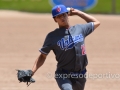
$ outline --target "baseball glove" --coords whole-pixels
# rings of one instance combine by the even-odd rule
[[[16,70],[18,71],[17,76],[18,80],[21,82],[25,82],[27,85],[28,86],[32,83],[36,82],[35,81],[32,77],[32,71],[30,70]]]

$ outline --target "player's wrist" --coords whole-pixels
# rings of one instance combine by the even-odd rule
[[[85,13],[79,10],[77,12],[78,17],[79,16],[80,16],[84,14]]]
[[[34,70],[30,70],[32,71],[32,77],[34,75],[35,71]]]

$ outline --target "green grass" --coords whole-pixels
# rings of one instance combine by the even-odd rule
[[[117,0],[116,3],[116,12],[119,13],[120,13],[120,0]]]
[[[111,14],[112,12],[112,0],[98,0],[98,4],[92,9],[88,11],[85,12],[96,13],[102,13],[107,14],[105,13]],[[120,13],[120,0],[116,0],[116,13]]]
[[[40,13],[38,12],[45,13],[49,13],[51,12],[51,8],[52,8],[50,5],[48,0],[0,0],[0,9],[9,10],[17,10],[22,11],[33,12]],[[85,11],[85,12],[92,13],[96,13],[100,14],[98,13],[111,14],[112,12],[112,3],[111,1],[113,0],[98,0],[98,3],[93,9]],[[116,0],[116,13],[120,13],[120,0]]]
[[[0,0],[0,9],[15,10],[23,11],[32,12],[43,12],[41,13],[50,12],[51,11],[51,7],[48,2],[48,0]]]

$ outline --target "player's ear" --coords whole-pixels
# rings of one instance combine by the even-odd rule
[[[53,18],[55,22],[57,22],[55,18]]]

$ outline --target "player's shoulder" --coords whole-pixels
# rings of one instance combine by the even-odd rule
[[[53,37],[55,34],[57,30],[58,29],[56,29],[52,31],[47,34],[47,37]]]
[[[73,25],[76,27],[82,27],[86,24],[75,24],[77,25]]]
[[[91,26],[93,22],[89,22],[89,23],[77,24],[76,23],[75,27],[82,28],[89,26]]]
[[[85,24],[76,24],[71,27],[76,29],[75,30],[79,29],[83,29],[84,25]]]
[[[50,32],[50,35],[55,35],[61,31],[59,30],[63,31],[59,28],[58,28],[54,29],[54,30]]]

